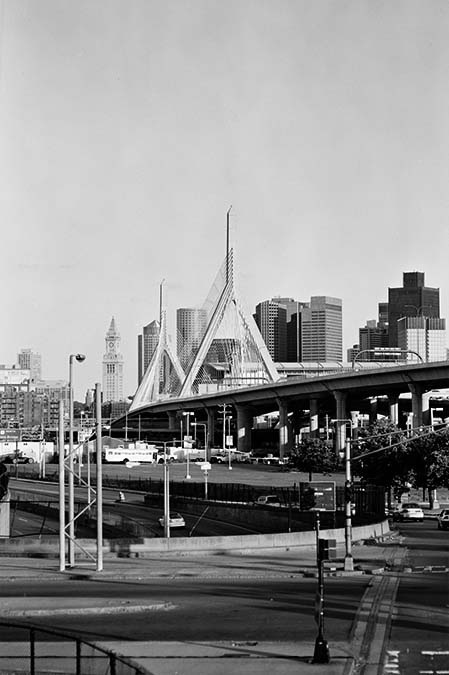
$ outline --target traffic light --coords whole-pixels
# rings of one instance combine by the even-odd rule
[[[344,490],[345,503],[354,501],[353,500],[353,487],[351,482],[346,480]]]
[[[318,557],[320,561],[327,560],[331,560],[336,558],[336,539],[324,539],[318,538]]]

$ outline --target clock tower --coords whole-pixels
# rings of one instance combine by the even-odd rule
[[[112,319],[110,325],[105,337],[106,349],[103,359],[103,402],[119,401],[123,401],[123,355],[119,353],[120,335],[117,329],[114,316]]]

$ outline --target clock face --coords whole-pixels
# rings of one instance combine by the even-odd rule
[[[115,342],[111,341],[109,343],[109,349],[113,349],[114,347],[114,343]]]

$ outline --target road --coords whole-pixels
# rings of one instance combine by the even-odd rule
[[[149,537],[158,537],[163,536],[163,530],[160,526],[159,519],[163,515],[163,509],[144,505],[144,495],[123,490],[125,501],[121,503],[117,501],[118,495],[118,489],[103,489],[103,512],[111,511],[137,523],[142,535]],[[170,537],[201,536],[220,536],[256,534],[263,530],[248,526],[240,525],[233,522],[220,521],[209,518],[206,508],[201,516],[183,514],[187,527],[179,529],[171,528]],[[59,485],[52,483],[44,483],[15,479],[11,479],[11,491],[20,490],[20,494],[29,494],[31,499],[48,504],[54,509],[53,514],[45,514],[45,533],[54,533],[58,531],[58,495]],[[43,534],[43,518],[31,513],[18,510],[13,519],[13,535],[24,534]],[[85,502],[87,498],[86,488],[75,488],[75,501]],[[78,537],[95,535],[83,529],[76,533]],[[117,531],[115,536],[124,536],[122,532]],[[107,536],[113,536],[112,532]]]
[[[52,598],[61,598],[61,608],[73,598],[80,602],[90,598],[94,602],[165,604],[167,611],[129,611],[125,619],[121,613],[81,614],[29,617],[32,622],[43,627],[73,631],[86,639],[112,642],[121,640],[140,641],[235,641],[314,642],[317,628],[313,620],[316,580],[281,572],[264,574],[260,566],[255,575],[242,559],[242,578],[227,577],[224,557],[222,575],[211,578],[182,575],[182,559],[177,566],[178,575],[144,580],[110,580],[20,581],[0,583],[3,608],[16,597],[26,596],[28,606],[42,607]],[[354,649],[352,629],[360,622],[360,607],[364,607],[372,626],[372,639],[367,631],[370,649],[380,628],[381,637],[375,671],[370,670],[362,649],[356,672],[361,675],[376,672],[386,675],[445,675],[449,670],[448,643],[448,571],[449,537],[447,532],[437,530],[435,521],[427,520],[423,523],[398,525],[406,551],[401,571],[393,569],[382,577],[358,576],[325,578],[325,633],[331,652],[334,644],[351,643]],[[2,641],[23,640],[18,631],[1,632]],[[396,591],[389,597],[378,593],[385,583]]]
[[[29,600],[49,597],[74,598],[114,598],[114,602],[136,600],[142,603],[170,603],[172,610],[154,613],[127,613],[125,622],[122,614],[103,614],[96,616],[75,615],[33,618],[33,623],[49,628],[70,630],[89,640],[177,640],[312,641],[316,638],[317,627],[314,621],[315,579],[268,578],[264,579],[212,579],[202,580],[197,579],[160,579],[142,582],[127,581],[83,582],[52,582],[47,585],[35,582],[0,584],[3,607],[7,607],[9,598],[25,593]],[[326,631],[329,640],[346,641],[361,597],[370,579],[366,577],[356,577],[348,579],[329,579],[326,585]],[[20,639],[19,634],[3,633],[2,640]]]
[[[447,571],[449,564],[449,532],[437,530],[436,521],[425,520],[423,524],[405,523],[397,526],[404,538],[407,549],[404,572],[401,574],[390,626],[389,637],[385,653],[385,673],[404,673],[412,675],[425,673],[429,675],[437,674],[441,675],[449,673],[449,575]]]

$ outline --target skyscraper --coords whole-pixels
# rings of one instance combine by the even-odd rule
[[[30,378],[32,382],[36,381],[40,381],[42,378],[41,357],[41,353],[34,352],[29,348],[21,349],[21,350],[17,357],[18,363],[21,369],[30,369]]]
[[[287,355],[287,309],[285,305],[280,303],[277,299],[263,301],[258,304],[255,309],[254,318],[264,341],[274,362],[281,362],[286,361]]]
[[[309,308],[303,308],[302,355],[302,361],[342,361],[342,299],[326,296],[312,296]]]
[[[358,356],[358,360],[373,360],[378,361],[386,359],[391,360],[391,355],[383,355],[382,350],[389,347],[388,320],[388,303],[378,303],[378,320],[369,320],[364,327],[359,328],[359,352],[366,352]],[[376,354],[371,350],[379,350]]]
[[[138,385],[141,382],[146,370],[157,347],[159,338],[160,326],[158,321],[154,320],[147,325],[143,327],[142,334],[138,335]]]
[[[112,317],[111,323],[105,337],[106,351],[103,357],[103,402],[124,401],[123,390],[123,355],[119,353],[120,335],[117,329],[114,317]]]
[[[276,297],[271,300],[285,306],[286,310],[286,355],[284,360],[287,362],[302,362],[302,336],[303,310],[309,306],[309,303],[298,301],[292,298],[284,297]]]
[[[201,308],[177,308],[177,353],[181,364],[184,368],[191,362],[199,347],[202,339],[206,331],[208,318],[206,310]]]
[[[404,350],[410,350],[406,358],[410,361],[420,361],[419,356],[423,362],[438,361],[446,360],[447,349],[446,346],[446,328],[445,319],[437,318],[427,318],[423,316],[414,316],[410,317],[402,317],[398,322],[398,346]]]
[[[403,272],[403,288],[388,288],[388,309],[389,343],[389,347],[399,347],[398,338],[398,321],[403,317],[411,317],[420,316],[440,318],[440,308],[439,289],[427,287],[424,285],[425,280],[423,272]]]

